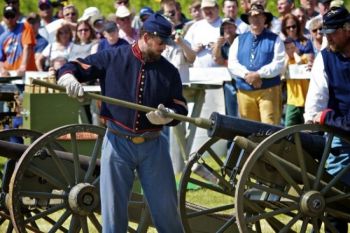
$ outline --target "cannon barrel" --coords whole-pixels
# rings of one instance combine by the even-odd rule
[[[0,140],[0,156],[5,157],[9,159],[13,159],[16,160],[20,158],[25,151],[29,146],[27,145],[20,144],[16,143],[12,143],[7,141]],[[73,154],[69,152],[66,152],[58,150],[54,150],[54,151],[57,155],[57,157],[64,160],[71,161],[73,162]],[[90,157],[85,155],[79,155],[79,160],[80,164],[83,169],[87,169],[89,165],[90,159]],[[99,160],[96,161],[97,167],[101,166]],[[45,151],[43,151],[43,153],[48,153]]]
[[[3,157],[10,159],[14,159],[15,160],[19,159],[24,152],[28,147],[28,146],[21,144],[8,142],[6,141],[0,140],[0,156]]]
[[[201,128],[205,128],[209,137],[217,137],[223,139],[231,140],[237,135],[246,137],[253,134],[268,135],[283,129],[283,127],[263,123],[230,116],[220,114],[216,112],[213,112],[209,119],[203,118],[193,118],[174,113],[165,113],[167,116],[177,120],[191,123]],[[112,104],[144,112],[148,112],[156,110],[155,108],[149,107],[113,98],[108,97],[93,93],[85,92],[84,97],[100,100]],[[322,136],[303,133],[301,135],[302,143],[311,155],[318,155],[322,152],[317,148],[323,148],[322,146],[325,142]],[[62,91],[66,91],[65,87],[35,79],[32,84],[44,86]],[[309,146],[314,145],[316,146]]]
[[[263,123],[235,117],[231,116],[224,115],[214,112],[210,115],[211,122],[213,122],[211,129],[210,127],[207,132],[209,137],[217,137],[229,140],[232,140],[236,135],[247,137],[250,135],[255,134],[267,135],[280,130],[284,128],[282,127]]]

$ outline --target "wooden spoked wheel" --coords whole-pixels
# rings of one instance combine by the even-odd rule
[[[10,179],[12,175],[16,162],[22,154],[18,154],[18,156],[10,156],[5,152],[2,151],[1,155],[4,159],[1,170],[1,182],[0,205],[0,224],[5,228],[7,233],[13,232],[13,226],[10,218],[10,214],[7,207],[6,201],[8,197]],[[0,141],[9,142],[15,144],[28,145],[42,135],[42,133],[36,131],[25,129],[7,129],[9,130],[4,130],[0,132]]]
[[[331,128],[318,125],[298,125],[278,131],[261,142],[249,156],[241,170],[237,185],[235,197],[237,220],[240,232],[310,232],[313,228],[314,232],[324,232],[325,227],[331,232],[338,232],[331,223],[331,219],[340,219],[349,223],[350,217],[349,185],[345,183],[350,172],[350,165],[345,166],[338,174],[331,175],[327,170],[329,156],[350,152],[350,134]],[[340,141],[348,145],[346,150],[341,150],[332,145]]]
[[[82,232],[101,232],[100,216],[99,179],[99,158],[105,129],[103,128],[91,125],[68,125],[53,130],[43,135],[30,145],[18,161],[11,179],[9,197],[9,208],[13,224],[17,232],[25,232],[28,230],[36,232],[78,232],[82,229]],[[64,147],[58,151],[59,146]]]
[[[237,171],[235,166],[239,153],[232,153],[227,156],[218,151],[218,147],[222,146],[222,140],[214,138],[207,141],[199,150],[192,154],[185,168],[180,182],[179,193],[179,202],[182,221],[186,232],[237,232],[234,199],[235,183]]]

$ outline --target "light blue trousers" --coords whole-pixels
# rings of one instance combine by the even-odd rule
[[[153,222],[158,232],[163,233],[182,233],[183,229],[178,211],[176,186],[174,174],[169,152],[169,145],[166,137],[162,135],[156,139],[140,144],[134,144],[125,138],[119,137],[108,131],[107,130],[102,147],[100,186],[103,233],[123,233],[127,232],[128,220],[128,202],[131,192],[136,170],[142,186],[143,191],[150,209]]]
[[[333,175],[337,174],[349,164],[350,160],[350,145],[344,141],[337,137],[334,137],[332,143],[331,148],[331,153],[328,158],[327,160],[326,167],[327,172]],[[348,172],[343,176],[342,176],[341,180],[349,185],[350,185],[350,172]]]

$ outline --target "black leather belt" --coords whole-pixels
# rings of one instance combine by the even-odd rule
[[[127,135],[120,132],[114,129],[108,128],[108,132],[109,131],[114,134],[118,136],[129,140],[135,144],[140,144],[145,142],[151,140],[155,139],[159,137],[161,132],[160,131],[156,132],[152,132],[152,133],[135,136]]]

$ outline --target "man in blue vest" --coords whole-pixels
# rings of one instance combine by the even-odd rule
[[[241,117],[265,123],[279,125],[281,117],[281,100],[280,75],[283,69],[285,53],[284,46],[279,36],[266,29],[264,26],[270,23],[273,17],[271,13],[265,12],[262,5],[253,3],[250,10],[247,14],[241,14],[241,19],[246,23],[250,25],[250,31],[239,35],[234,41],[229,52],[228,67],[233,75],[236,79],[236,86],[238,90],[237,97],[239,112]]]
[[[83,59],[67,63],[58,72],[58,84],[66,87],[68,95],[75,97],[83,96],[84,92],[80,83],[99,78],[102,94],[106,96],[157,108],[158,110],[146,113],[102,102],[101,115],[106,120],[107,130],[102,148],[100,183],[101,191],[101,201],[103,228],[103,233],[126,233],[128,221],[127,207],[136,171],[140,180],[154,224],[158,232],[181,233],[183,229],[177,207],[177,195],[174,174],[169,153],[169,146],[165,135],[161,134],[163,125],[173,126],[180,122],[164,116],[164,111],[187,115],[186,101],[182,95],[182,86],[180,76],[176,68],[161,55],[170,39],[172,28],[171,23],[160,14],[152,14],[144,23],[140,33],[140,38],[135,44],[122,46],[102,51]]]
[[[332,126],[350,132],[350,44],[350,15],[348,11],[345,7],[332,7],[323,17],[323,28],[321,32],[326,35],[328,43],[328,48],[322,50],[315,59],[311,73],[311,78],[305,106],[305,112],[304,117],[306,122],[314,123]],[[327,160],[327,164],[326,169],[329,174],[336,175],[350,163],[350,145],[337,137],[334,137],[332,144],[333,151],[338,152],[337,155],[330,154]],[[348,232],[347,222],[343,220],[330,218],[335,227],[339,233]],[[340,179],[350,185],[350,174],[348,173]]]

